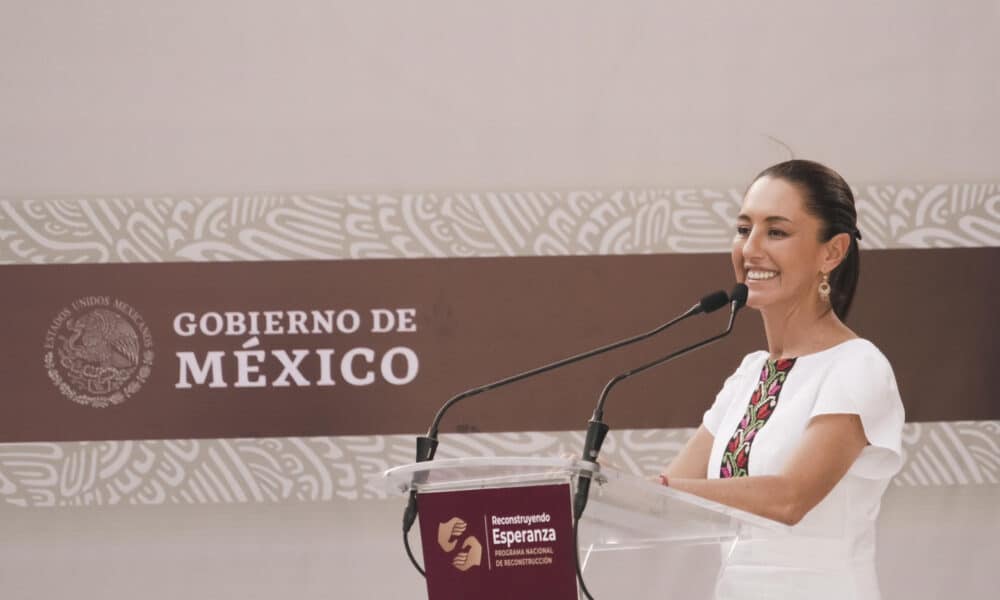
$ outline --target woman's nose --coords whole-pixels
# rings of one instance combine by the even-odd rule
[[[743,243],[742,252],[745,257],[750,257],[759,256],[761,253],[761,246],[759,238],[756,231],[752,230],[745,239]]]

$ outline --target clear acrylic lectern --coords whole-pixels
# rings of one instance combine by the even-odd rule
[[[549,483],[569,483],[574,486],[581,472],[593,475],[589,502],[579,527],[580,558],[588,588],[595,598],[680,598],[691,600],[712,599],[719,573],[734,543],[741,538],[781,536],[788,530],[788,526],[660,485],[647,479],[585,462],[560,458],[478,457],[438,460],[401,466],[386,471],[384,476],[391,493],[405,495],[415,488],[421,495],[436,492],[525,486]]]

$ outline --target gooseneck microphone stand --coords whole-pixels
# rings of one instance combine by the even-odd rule
[[[730,334],[733,328],[737,312],[745,305],[748,293],[747,287],[743,284],[736,284],[730,297],[730,314],[726,329],[720,333],[685,347],[660,358],[620,374],[611,379],[602,390],[596,407],[588,425],[582,460],[596,464],[598,455],[609,430],[609,426],[603,422],[604,408],[610,390],[621,381],[654,367],[658,366],[713,343]],[[574,544],[577,540],[579,522],[587,504],[592,476],[595,470],[582,470],[578,477],[577,488],[574,499]],[[579,553],[577,548],[576,559],[577,578],[584,595],[590,600],[594,600],[583,579],[579,559]]]
[[[438,410],[426,435],[417,437],[416,442],[416,462],[424,462],[433,460],[438,444],[439,426],[444,415],[455,404],[469,397],[489,391],[629,345],[659,334],[677,323],[697,314],[712,312],[725,305],[730,299],[724,291],[719,290],[706,296],[682,314],[652,330],[636,336],[628,338],[530,370],[481,386],[467,390],[451,398]],[[423,482],[417,474],[410,489],[408,501],[403,517],[402,526],[404,546],[411,562],[421,575],[426,576],[424,569],[417,562],[410,547],[408,534],[414,523],[418,513],[416,485]]]

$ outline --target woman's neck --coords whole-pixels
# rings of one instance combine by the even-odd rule
[[[771,359],[797,357],[817,352],[858,336],[843,324],[829,305],[825,303],[816,303],[807,305],[799,304],[781,307],[771,307],[761,310],[768,346],[769,355]]]

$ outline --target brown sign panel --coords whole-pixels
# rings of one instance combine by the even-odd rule
[[[578,598],[575,565],[570,484],[566,483],[426,493],[420,495],[420,526],[429,600],[505,600],[511,598],[545,598],[549,600],[572,600]]]
[[[5,321],[0,349],[0,442],[380,434],[422,432],[442,402],[462,390],[654,328],[691,306],[704,293],[731,286],[732,274],[726,254],[627,256],[14,266],[0,267],[0,305]],[[994,395],[1000,381],[995,312],[999,248],[877,251],[864,253],[862,281],[849,324],[883,350],[894,366],[910,421],[1000,418]],[[464,401],[445,419],[441,431],[583,430],[603,384],[614,375],[723,328],[724,313],[694,318],[646,342]],[[765,346],[759,316],[746,309],[733,336],[702,351],[623,382],[609,398],[606,419],[613,428],[693,426],[744,353]]]

